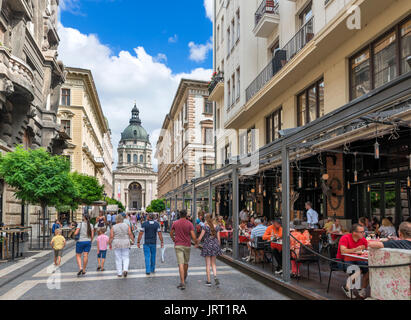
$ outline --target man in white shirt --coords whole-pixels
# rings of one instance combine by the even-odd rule
[[[318,213],[313,209],[312,208],[312,203],[310,202],[306,202],[305,205],[305,207],[307,211],[307,222],[310,228],[317,228],[318,226]]]

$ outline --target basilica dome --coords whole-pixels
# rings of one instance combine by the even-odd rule
[[[149,142],[149,135],[148,135],[146,130],[141,126],[141,121],[139,117],[139,111],[136,104],[132,110],[132,116],[130,120],[130,125],[122,132],[121,137],[121,142],[129,141],[130,140],[134,141]]]

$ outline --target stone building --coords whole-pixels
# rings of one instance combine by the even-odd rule
[[[96,177],[100,183],[104,185],[106,194],[111,195],[113,191],[112,181],[113,150],[111,142],[111,132],[109,128],[108,122],[103,113],[98,94],[91,71],[84,69],[67,67],[66,81],[61,89],[61,98],[60,105],[58,109],[58,120],[68,137],[70,137],[68,148],[62,153],[70,159],[72,172],[74,171],[91,176]]]
[[[113,197],[123,203],[128,211],[140,210],[146,208],[153,200],[157,198],[157,173],[153,172],[152,161],[152,149],[149,137],[146,131],[141,125],[142,123],[139,117],[139,111],[136,104],[132,110],[132,115],[129,126],[122,132],[118,148],[118,164],[117,169],[113,173],[113,184],[114,186]]]
[[[166,117],[162,127],[162,131],[157,143],[157,149],[156,158],[158,161],[158,172],[159,176],[158,191],[160,197],[171,191],[196,178],[204,176],[214,168],[215,157],[214,146],[213,121],[213,107],[212,103],[208,101],[208,95],[207,82],[194,80],[190,80],[182,79],[177,91],[169,113]]]
[[[60,127],[57,122],[57,111],[60,94],[60,86],[64,81],[63,64],[57,60],[57,50],[59,43],[59,38],[57,32],[57,15],[59,0],[0,0],[0,152],[10,152],[19,144],[27,148],[34,148],[43,147],[53,154],[61,154],[66,145],[64,133],[60,132]],[[31,222],[30,213],[37,209],[33,206],[24,206],[13,197],[13,191],[0,180],[0,222],[7,224],[19,224],[26,225]]]

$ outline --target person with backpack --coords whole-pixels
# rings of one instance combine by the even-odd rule
[[[82,221],[78,224],[75,232],[76,246],[76,258],[79,269],[77,276],[84,275],[86,274],[86,269],[88,261],[88,256],[91,249],[91,245],[94,235],[94,228],[90,222],[90,218],[88,214],[83,214]],[[83,256],[83,262],[82,259],[82,254]]]

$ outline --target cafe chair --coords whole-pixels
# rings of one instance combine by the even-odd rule
[[[321,277],[320,260],[319,256],[318,256],[313,253],[309,251],[303,246],[301,246],[299,256],[297,256],[296,252],[293,250],[291,250],[291,260],[295,260],[295,261],[297,265],[298,274],[300,274],[300,269],[299,271],[300,265],[298,264],[307,264],[308,275],[308,279],[309,281],[310,269],[310,264],[315,263],[317,264],[318,268],[320,282],[320,284],[322,280]],[[299,282],[299,278],[298,276],[298,280]]]
[[[343,271],[342,267],[340,263],[334,261],[330,261],[329,264],[330,272],[329,276],[327,290],[327,294],[329,291],[332,274],[333,272],[338,271]],[[328,255],[330,259],[336,260],[336,258],[338,250],[338,246],[334,245],[330,245],[327,249],[328,249]]]
[[[266,241],[263,240],[262,237],[256,237],[256,239],[254,241],[253,252],[254,250],[254,260],[257,265],[256,259],[257,253],[257,251],[263,251],[263,257],[262,264],[264,269],[264,262],[265,256],[264,252],[266,245]]]

